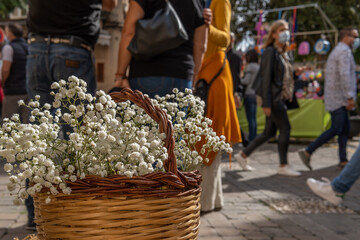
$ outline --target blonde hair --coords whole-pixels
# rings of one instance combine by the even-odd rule
[[[271,45],[275,42],[275,38],[274,40],[273,35],[281,26],[285,26],[289,24],[284,20],[282,19],[279,20],[277,20],[271,24],[270,30],[268,34],[267,35],[266,40],[263,46],[263,48],[265,48]]]

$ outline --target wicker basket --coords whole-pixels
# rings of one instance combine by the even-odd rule
[[[154,120],[158,122],[160,131],[166,134],[165,145],[168,151],[168,159],[164,162],[165,172],[155,173],[129,178],[122,176],[110,176],[105,178],[89,175],[85,179],[67,183],[73,189],[70,195],[59,194],[51,197],[51,202],[46,205],[45,200],[49,195],[45,193],[39,193],[34,197],[35,213],[35,221],[37,225],[38,239],[80,239],[84,240],[101,239],[142,239],[147,240],[154,239],[197,239],[200,222],[200,203],[199,205],[201,175],[197,172],[181,172],[177,170],[174,152],[174,142],[172,126],[165,113],[160,108],[154,107],[149,98],[145,96],[140,92],[126,89],[119,93],[111,93],[112,98],[117,102],[130,100],[145,110]]]

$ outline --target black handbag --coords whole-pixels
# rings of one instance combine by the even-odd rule
[[[223,64],[222,66],[215,76],[211,79],[209,83],[204,79],[200,79],[196,81],[194,88],[194,95],[199,97],[205,102],[204,115],[206,115],[207,111],[207,105],[208,95],[210,88],[212,84],[219,75],[220,75],[224,68],[226,63],[226,55],[225,53]]]
[[[135,34],[128,47],[128,49],[136,59],[143,60],[147,60],[166,51],[176,48],[188,40],[188,35],[181,21],[169,0],[165,0],[165,8],[158,10],[151,19],[139,19],[136,24]]]

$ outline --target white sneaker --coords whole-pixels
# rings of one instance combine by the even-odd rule
[[[279,167],[278,169],[278,173],[279,175],[290,176],[295,176],[293,177],[300,176],[301,174],[301,173],[292,169],[287,165],[283,167]]]
[[[253,171],[256,169],[248,165],[248,159],[243,157],[242,156],[240,152],[234,155],[235,160],[236,159],[243,171]]]
[[[335,192],[332,187],[329,179],[325,178],[322,178],[323,181],[319,181],[312,178],[308,178],[307,180],[307,184],[312,191],[317,195],[328,201],[333,204],[338,205],[340,204],[344,196],[344,194],[338,193]]]

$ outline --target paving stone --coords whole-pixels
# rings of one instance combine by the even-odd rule
[[[242,236],[233,236],[231,237],[227,236],[223,236],[222,239],[225,240],[246,240],[246,238]]]
[[[218,236],[217,233],[214,228],[210,227],[200,227],[199,236],[199,237],[203,237],[203,238],[207,237]]]
[[[0,215],[0,220],[15,220],[19,217],[19,213],[3,213],[3,211]]]
[[[233,227],[216,227],[215,230],[216,231],[218,235],[223,236],[240,236],[241,234],[240,230],[237,229]]]
[[[0,220],[0,229],[6,229],[10,226],[16,221],[14,220]]]
[[[2,228],[0,228],[0,238],[5,235],[6,231],[6,229]]]
[[[260,231],[271,237],[291,237],[291,235],[283,229],[280,227],[268,227],[264,228],[260,228]]]
[[[273,240],[296,240],[296,238],[288,237],[274,237]]]
[[[305,236],[300,235],[296,236],[297,239],[302,240],[321,240],[321,238],[314,236]]]

